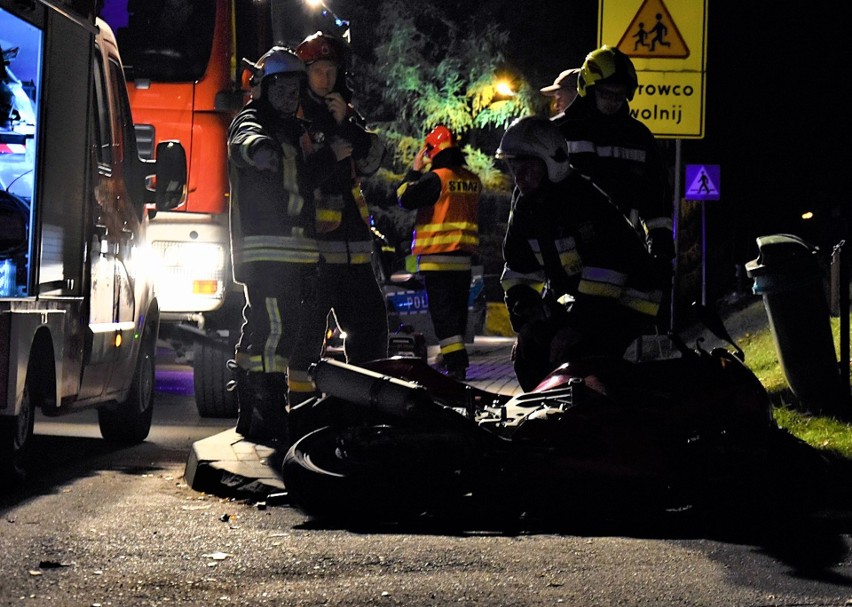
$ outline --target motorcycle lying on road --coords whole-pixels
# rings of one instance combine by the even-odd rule
[[[804,513],[824,505],[829,463],[822,454],[775,424],[767,391],[744,363],[742,351],[721,329],[736,353],[724,348],[687,347],[678,337],[671,338],[680,356],[636,362],[624,359],[592,358],[573,361],[557,368],[532,391],[512,397],[482,390],[446,377],[417,358],[386,358],[357,367],[325,358],[312,369],[320,395],[290,412],[295,440],[283,460],[282,474],[293,505],[314,518],[368,522],[400,522],[423,517],[514,520],[526,517],[649,518],[693,513],[741,516],[745,510],[762,517],[768,512]]]

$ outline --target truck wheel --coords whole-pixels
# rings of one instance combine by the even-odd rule
[[[8,484],[15,485],[24,480],[26,467],[31,449],[34,430],[35,408],[28,383],[31,376],[28,372],[28,381],[24,388],[21,411],[17,416],[7,417],[0,417],[0,481],[4,486]]]
[[[209,344],[202,342],[197,342],[194,346],[194,360],[193,364],[195,400],[198,412],[201,417],[236,418],[238,413],[238,405],[236,397],[236,391],[227,391],[228,382],[233,378],[231,371],[227,367],[227,362],[234,348],[227,350],[223,347]]]
[[[127,399],[121,403],[112,403],[98,409],[98,421],[103,438],[109,441],[128,443],[138,443],[144,441],[149,433],[152,422],[155,378],[155,340],[146,338],[142,341],[133,381]]]

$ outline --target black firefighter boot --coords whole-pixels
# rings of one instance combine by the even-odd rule
[[[447,371],[447,375],[451,378],[460,381],[465,381],[469,362],[468,355],[465,348],[444,354],[443,361]]]
[[[286,398],[287,390],[286,375],[282,373],[248,373],[248,382],[252,387],[256,399],[253,407],[250,428],[246,438],[258,442],[273,442],[279,445],[284,445],[287,441],[287,425]]]
[[[227,364],[229,370],[232,372],[234,379],[228,382],[226,389],[230,392],[234,392],[238,408],[238,414],[236,428],[236,432],[246,437],[250,429],[251,420],[254,402],[254,398],[249,388],[247,377],[248,372],[244,369],[238,366],[234,360],[229,360]]]

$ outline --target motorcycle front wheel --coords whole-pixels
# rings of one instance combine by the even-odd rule
[[[410,428],[385,425],[373,425],[347,428],[323,427],[308,433],[291,446],[282,463],[282,476],[292,503],[304,513],[315,518],[353,520],[364,522],[386,522],[401,521],[425,513],[437,504],[445,506],[464,493],[459,480],[462,476],[454,463],[465,461],[457,443],[450,437]]]

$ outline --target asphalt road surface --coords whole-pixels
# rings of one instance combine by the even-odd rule
[[[434,526],[341,529],[316,524],[286,504],[260,504],[205,495],[188,488],[182,477],[191,442],[233,426],[233,420],[198,419],[190,391],[172,385],[169,392],[158,392],[154,427],[146,443],[123,449],[100,440],[95,414],[57,420],[39,419],[36,430],[40,458],[26,486],[0,498],[0,605],[29,606],[329,605],[334,606],[391,605],[585,606],[693,605],[734,606],[849,605],[852,601],[852,544],[843,525],[789,521],[781,526],[724,531],[729,525],[722,524],[716,529],[652,528],[614,523],[577,527],[567,520],[557,528],[499,529]]]

